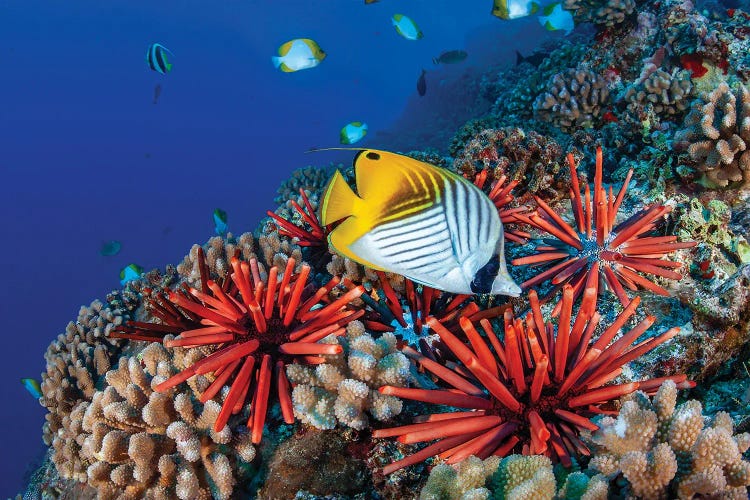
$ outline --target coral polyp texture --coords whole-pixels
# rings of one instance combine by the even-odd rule
[[[543,243],[536,246],[536,254],[514,259],[513,265],[553,265],[536,276],[522,283],[522,289],[528,289],[550,280],[556,291],[565,283],[571,283],[576,297],[580,297],[586,287],[591,286],[599,295],[603,289],[599,287],[600,278],[625,306],[631,301],[624,289],[635,291],[642,288],[660,295],[669,296],[669,291],[645,277],[641,273],[677,280],[683,276],[675,270],[680,268],[682,264],[664,258],[676,250],[693,247],[696,242],[677,242],[677,236],[656,236],[652,234],[661,219],[673,209],[669,205],[656,204],[639,211],[620,223],[616,223],[616,218],[626,193],[632,174],[632,168],[615,197],[611,185],[608,193],[602,185],[602,149],[597,147],[593,194],[587,182],[582,193],[579,184],[574,157],[569,154],[568,159],[571,175],[571,209],[575,220],[572,227],[544,201],[538,198],[539,210],[528,217],[516,215],[532,226],[551,235],[555,239],[544,239]]]
[[[376,339],[368,333],[360,321],[354,321],[347,326],[346,336],[326,336],[321,343],[341,346],[344,351],[340,354],[322,356],[327,362],[315,365],[291,364],[287,366],[287,373],[290,381],[294,386],[292,397],[295,415],[298,419],[319,429],[332,429],[339,423],[360,430],[369,427],[368,413],[378,421],[388,421],[402,412],[402,402],[397,398],[380,394],[377,389],[382,385],[407,386],[412,379],[409,359],[397,349],[397,338],[391,333],[386,333]]]
[[[571,457],[588,454],[588,448],[578,437],[581,430],[595,430],[597,426],[588,417],[607,412],[609,402],[640,389],[647,392],[655,392],[663,380],[670,379],[684,387],[692,387],[684,375],[607,385],[621,374],[623,366],[672,338],[680,331],[676,327],[658,336],[635,343],[653,323],[656,318],[648,317],[613,341],[619,332],[634,315],[639,300],[633,300],[595,341],[591,338],[601,318],[594,308],[595,289],[589,287],[585,293],[587,299],[573,318],[573,288],[565,285],[558,326],[544,320],[535,292],[529,294],[531,310],[524,319],[515,318],[509,309],[504,315],[504,341],[500,341],[490,321],[485,317],[479,322],[490,345],[483,338],[472,321],[464,317],[458,322],[470,345],[466,344],[432,317],[426,322],[461,363],[456,370],[425,359],[421,366],[447,384],[448,389],[426,389],[385,386],[379,390],[382,394],[469,410],[428,414],[417,418],[414,424],[375,430],[372,437],[381,438],[398,436],[398,442],[409,444],[438,440],[415,453],[385,466],[382,471],[387,474],[437,455],[451,465],[473,455],[483,459],[493,455],[503,456],[517,450],[527,454],[543,454],[567,466],[571,466]]]
[[[294,273],[295,261],[290,257],[282,274],[276,267],[270,268],[267,279],[261,279],[256,259],[245,262],[233,257],[230,262],[233,273],[219,285],[201,274],[202,290],[187,286],[169,293],[168,300],[162,303],[165,313],[162,319],[167,325],[137,325],[136,332],[120,334],[124,338],[158,341],[166,327],[180,336],[163,340],[166,347],[212,346],[214,351],[156,386],[156,392],[164,392],[195,376],[212,373],[215,379],[201,394],[200,401],[205,403],[215,397],[225,384],[231,387],[216,418],[214,432],[222,431],[231,415],[239,413],[249,398],[253,411],[247,422],[254,443],[260,443],[272,388],[278,395],[284,419],[288,424],[294,421],[290,387],[285,372],[285,365],[292,361],[319,363],[325,361],[320,355],[342,353],[341,346],[316,343],[326,335],[343,335],[348,322],[361,316],[362,312],[349,309],[349,303],[363,293],[363,287],[356,287],[329,303],[322,302],[339,280],[334,278],[311,297],[302,298],[307,288],[310,267],[304,264],[299,274]],[[193,326],[185,327],[185,318],[193,318]]]
[[[556,74],[550,79],[546,92],[539,94],[533,104],[535,116],[542,121],[550,122],[563,131],[572,132],[579,128],[591,128],[599,124],[600,118],[605,112],[605,107],[609,101],[609,89],[606,80],[587,66],[582,65],[577,68],[569,69],[565,72]]]
[[[710,187],[727,187],[730,183],[746,185],[750,184],[750,92],[745,85],[739,84],[735,90],[725,83],[721,83],[718,87],[695,102],[685,120],[685,128],[677,133],[675,137],[676,145],[686,151],[699,172],[703,174],[703,183]]]
[[[291,217],[289,219],[267,210],[267,215],[272,218],[278,229],[280,235],[296,239],[297,244],[304,247],[322,247],[326,251],[328,246],[327,237],[329,232],[329,228],[322,226],[317,216],[315,208],[311,204],[307,194],[301,187],[299,193],[301,199],[304,206],[302,206],[294,199],[289,200],[294,210],[294,217],[299,222],[295,222]]]
[[[625,21],[634,11],[636,3],[635,0],[565,0],[563,3],[564,8],[571,11],[577,20],[583,22],[590,22],[605,27],[611,27],[619,24]]]
[[[623,494],[640,498],[677,498],[682,499],[707,498],[746,499],[750,482],[750,463],[741,456],[750,448],[750,433],[734,435],[732,418],[725,412],[717,412],[708,426],[699,401],[691,400],[676,406],[677,388],[673,382],[666,381],[651,400],[641,391],[625,397],[618,417],[604,417],[599,422],[600,428],[590,436],[594,452],[588,467],[611,477],[621,474],[627,482]]]

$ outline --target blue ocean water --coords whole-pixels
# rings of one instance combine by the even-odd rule
[[[43,453],[41,438],[44,410],[19,383],[20,377],[38,377],[44,369],[43,352],[82,306],[118,287],[118,270],[132,262],[149,269],[179,262],[194,242],[204,242],[213,232],[212,211],[219,206],[229,214],[229,229],[236,234],[254,229],[273,201],[278,186],[295,168],[351,159],[350,153],[305,153],[309,148],[338,146],[339,129],[351,120],[367,121],[370,133],[359,145],[407,150],[447,146],[429,118],[441,106],[461,107],[461,92],[439,92],[441,87],[454,89],[466,74],[514,62],[516,48],[527,54],[546,39],[563,35],[544,31],[533,17],[506,23],[491,16],[492,1],[434,0],[385,0],[366,6],[363,0],[330,0],[323,2],[248,0],[146,2],[138,0],[90,1],[1,0],[0,7],[0,201],[3,216],[1,253],[0,302],[4,360],[0,367],[0,457],[0,498],[20,492],[24,473]],[[328,55],[318,68],[286,74],[275,69],[269,59],[283,42],[302,37],[315,39]],[[164,76],[150,70],[143,59],[149,44],[160,41],[173,52],[173,71]],[[420,41],[407,41],[394,31],[389,18],[398,11],[416,20],[425,35]],[[463,64],[434,67],[432,58],[449,49],[465,49],[470,55]],[[101,243],[114,239],[123,243],[117,256],[100,256]],[[428,69],[428,93],[421,99],[414,88],[422,68]],[[157,103],[153,104],[156,84],[162,87]],[[468,118],[456,116],[456,127]]]

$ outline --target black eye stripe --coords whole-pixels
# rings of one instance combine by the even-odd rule
[[[489,293],[491,292],[494,279],[497,275],[500,266],[499,255],[495,254],[490,259],[476,274],[470,285],[472,292],[477,293]]]
[[[365,157],[371,160],[378,160],[380,159],[380,155],[378,153],[372,152],[368,152]]]

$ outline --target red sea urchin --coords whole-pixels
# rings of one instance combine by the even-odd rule
[[[677,236],[650,236],[659,219],[671,211],[671,207],[657,204],[643,209],[617,225],[615,220],[633,173],[632,168],[615,198],[611,185],[608,194],[602,186],[602,151],[599,146],[596,153],[593,198],[587,183],[582,197],[572,153],[567,156],[571,174],[571,206],[575,222],[573,228],[540,198],[535,197],[539,207],[536,213],[529,216],[517,214],[517,218],[554,237],[537,246],[536,254],[512,260],[513,265],[555,265],[520,285],[522,289],[527,289],[551,279],[555,292],[566,283],[571,283],[576,299],[583,293],[588,273],[599,275],[625,307],[630,301],[623,287],[633,291],[643,288],[660,295],[670,295],[667,290],[638,273],[643,273],[678,280],[683,277],[676,271],[682,264],[662,258],[676,250],[695,246],[697,242],[676,242]],[[600,294],[599,279],[591,280],[596,292]]]
[[[251,430],[253,443],[260,443],[272,384],[276,387],[284,420],[288,423],[294,422],[289,383],[285,373],[285,364],[293,359],[306,363],[320,363],[325,361],[320,355],[341,353],[342,346],[316,343],[327,335],[344,335],[345,325],[361,316],[365,312],[346,307],[364,292],[363,286],[355,287],[326,305],[322,302],[340,279],[334,278],[309,298],[303,300],[311,267],[303,265],[300,274],[294,274],[295,261],[290,257],[280,278],[277,266],[270,268],[267,279],[261,279],[256,260],[246,262],[231,258],[233,273],[220,285],[202,276],[203,292],[191,287],[169,292],[166,307],[181,316],[193,318],[193,327],[179,330],[179,337],[163,341],[166,347],[188,347],[216,345],[219,349],[155,387],[160,393],[194,376],[213,372],[215,379],[201,395],[200,401],[204,403],[215,396],[228,383],[230,388],[214,426],[215,432],[223,429],[231,415],[240,412],[250,392],[253,408],[246,427]],[[135,334],[119,333],[117,337],[159,341],[156,337],[162,325],[151,325],[156,333],[149,333],[147,325],[139,324]],[[273,365],[275,365],[276,382],[271,384]],[[177,323],[165,325],[173,330]]]
[[[407,399],[462,408],[470,410],[422,415],[415,424],[373,431],[373,437],[398,437],[399,441],[406,444],[438,440],[422,450],[384,467],[385,475],[438,454],[449,463],[455,463],[473,454],[483,459],[491,455],[504,456],[514,451],[530,454],[544,454],[569,466],[573,455],[588,454],[588,449],[578,437],[579,429],[597,429],[589,419],[592,415],[609,412],[602,405],[639,389],[648,393],[655,392],[664,380],[672,379],[681,387],[693,387],[682,375],[604,386],[620,374],[623,366],[676,335],[679,329],[674,328],[658,336],[633,344],[655,322],[653,317],[647,318],[612,343],[618,332],[633,315],[640,300],[636,297],[603,333],[593,342],[592,335],[601,317],[594,310],[596,289],[586,288],[584,302],[572,324],[574,293],[571,285],[564,285],[558,327],[543,321],[541,307],[534,291],[529,294],[531,310],[523,320],[514,318],[512,312],[506,311],[504,318],[505,337],[502,343],[487,318],[481,319],[480,324],[492,348],[485,342],[472,321],[464,317],[458,321],[470,344],[466,344],[434,318],[428,318],[427,323],[461,362],[457,370],[423,359],[418,360],[424,368],[448,384],[449,389],[431,390],[385,386],[380,388],[381,393]]]
[[[328,226],[322,226],[314,210],[304,189],[300,188],[299,191],[304,204],[304,208],[298,204],[295,200],[291,200],[292,205],[304,223],[310,228],[309,230],[294,223],[278,215],[271,211],[267,211],[267,215],[272,218],[277,227],[280,235],[297,239],[297,244],[303,247],[323,248],[327,251],[328,245],[327,237],[330,232]]]

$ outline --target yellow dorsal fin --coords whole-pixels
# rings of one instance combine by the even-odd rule
[[[338,169],[334,174],[325,190],[321,207],[321,221],[323,225],[327,225],[350,216],[357,215],[358,211],[362,209],[363,204],[362,199],[357,196],[348,184]]]
[[[405,174],[414,170],[408,161],[418,162],[409,157],[385,151],[370,149],[366,149],[357,154],[354,162],[357,190],[361,198],[369,203],[384,201],[391,198],[393,194],[400,191],[406,187],[405,182],[409,184],[414,183],[413,179],[405,178]]]
[[[289,52],[293,44],[294,44],[295,40],[291,40],[281,45],[278,50],[278,55],[282,57],[286,56]]]

